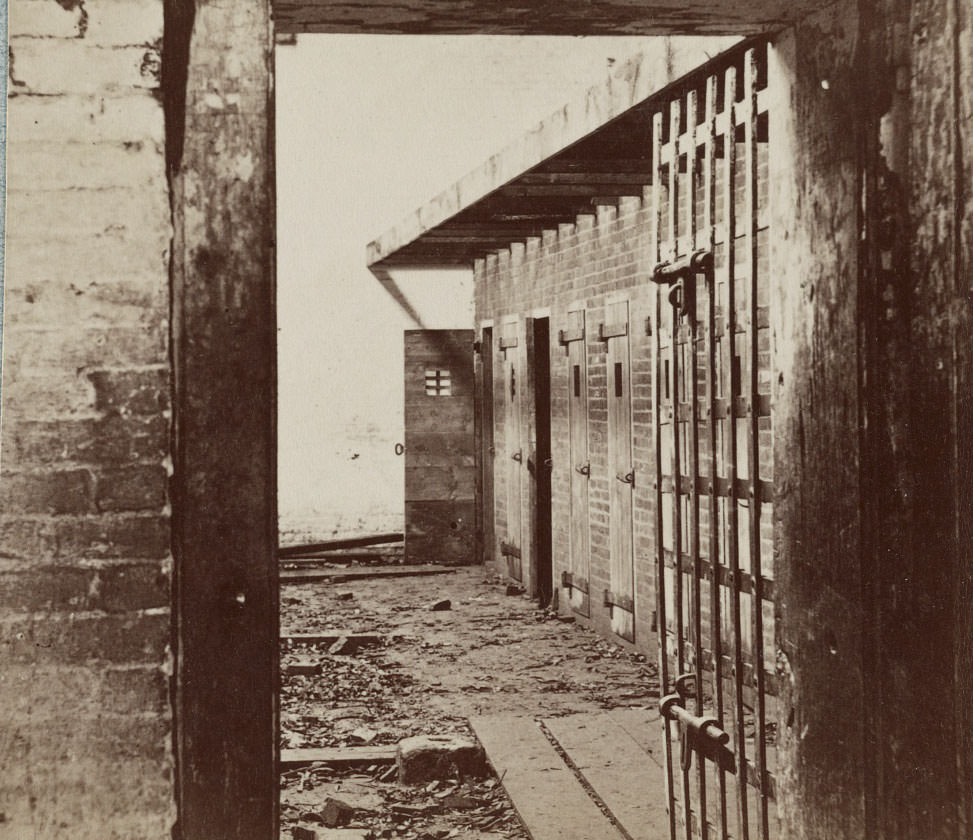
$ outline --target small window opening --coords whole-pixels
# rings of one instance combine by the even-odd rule
[[[573,365],[573,388],[575,397],[581,397],[580,365]]]
[[[437,370],[427,369],[425,372],[425,393],[429,396],[451,396],[451,376],[449,370]]]
[[[623,397],[622,379],[623,377],[622,368],[622,362],[616,362],[614,366],[614,375],[615,397]]]

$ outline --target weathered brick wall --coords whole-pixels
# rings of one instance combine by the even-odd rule
[[[167,673],[169,631],[170,541],[166,492],[169,444],[168,281],[169,212],[163,154],[163,116],[158,94],[163,11],[161,0],[17,0],[10,6],[9,159],[0,490],[0,706],[0,838],[167,838],[173,821],[173,789]]]
[[[634,500],[636,572],[636,639],[639,648],[651,653],[653,612],[652,565],[654,553],[654,495],[648,478],[654,469],[652,461],[651,340],[644,329],[650,306],[650,206],[638,198],[627,198],[617,207],[600,207],[597,216],[585,216],[543,236],[476,262],[476,322],[493,319],[497,337],[502,323],[512,315],[526,316],[539,308],[550,307],[551,329],[552,449],[554,466],[552,477],[553,564],[556,582],[569,567],[570,487],[568,404],[569,373],[565,349],[556,343],[557,330],[564,328],[569,308],[581,301],[586,311],[589,456],[592,470],[589,485],[590,537],[590,624],[602,633],[611,634],[610,611],[602,605],[602,594],[609,586],[609,481],[615,479],[608,466],[607,372],[605,343],[598,339],[598,326],[604,319],[605,300],[612,296],[627,295],[630,303],[634,464],[637,475]],[[502,358],[494,346],[497,456],[495,463],[495,508],[497,541],[504,536],[506,525],[506,466],[502,445],[504,439]],[[522,493],[523,523],[528,523],[527,492]]]

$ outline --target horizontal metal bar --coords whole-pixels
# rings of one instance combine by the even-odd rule
[[[749,408],[749,402],[746,397],[736,395],[733,399],[733,414],[735,418],[746,418]],[[757,409],[756,413],[758,417],[771,417],[771,396],[764,394],[757,394]],[[713,404],[713,411],[716,419],[726,419],[728,415],[729,401],[725,399],[716,399]]]
[[[558,337],[559,343],[563,345],[575,341],[583,341],[585,337],[585,331],[583,327],[572,329],[565,329],[559,330]]]
[[[752,490],[760,503],[770,504],[774,502],[774,490],[772,482],[765,480],[758,480],[754,489],[753,484],[749,479],[736,478],[732,497],[741,500],[750,500]],[[715,485],[711,485],[709,476],[697,476],[695,487],[696,495],[708,495],[712,492],[718,497],[730,497],[729,486],[729,480],[724,477],[717,478]],[[679,485],[679,495],[690,495],[694,489],[689,476],[680,476]],[[661,493],[674,493],[674,486],[672,476],[663,474],[661,482]]]
[[[747,706],[751,708],[755,707],[756,683],[752,658],[747,652],[742,655],[744,666],[744,673],[740,682],[752,696],[748,698]],[[704,672],[711,672],[715,670],[713,654],[711,650],[704,648],[702,657],[696,657],[694,648],[688,639],[684,639],[684,653],[687,658],[702,661]],[[721,656],[723,681],[728,685],[736,685],[736,678],[733,672],[734,666],[730,655]],[[778,680],[776,674],[764,668],[764,684],[766,693],[772,696],[778,696]],[[667,653],[668,662],[673,670],[677,670],[677,663],[675,657]],[[667,638],[675,639],[675,631],[667,627],[666,632]]]
[[[589,586],[588,582],[585,578],[568,571],[562,571],[561,582],[563,587],[576,589],[587,595],[589,591]]]
[[[603,605],[609,607],[618,607],[634,614],[634,600],[631,596],[620,595],[612,592],[606,588],[603,597]]]
[[[611,324],[600,324],[599,329],[599,338],[603,341],[613,337],[627,336],[628,332],[628,323],[626,322]]]
[[[512,556],[518,558],[522,558],[521,549],[505,541],[501,541],[501,552],[502,556]]]
[[[735,585],[738,590],[746,594],[752,594],[754,589],[754,578],[749,571],[740,570],[739,577],[735,577],[731,569],[721,564],[717,564],[719,577],[718,584],[724,587],[731,588]],[[774,579],[762,577],[763,600],[774,601],[776,592],[776,585]],[[683,553],[680,558],[683,573],[694,573],[694,562],[690,555]],[[667,567],[675,570],[675,555],[670,549],[663,549]],[[711,565],[708,559],[700,558],[701,568],[707,579],[711,579]]]

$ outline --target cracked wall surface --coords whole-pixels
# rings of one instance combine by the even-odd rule
[[[163,12],[161,0],[20,0],[10,6],[9,158],[2,407],[2,495],[0,499],[0,695],[0,838],[131,838],[168,836],[174,817],[168,678],[171,568],[167,490],[169,452],[168,261],[170,226],[165,174],[163,117],[159,94]]]

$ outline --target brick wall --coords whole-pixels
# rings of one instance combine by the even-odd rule
[[[168,278],[169,211],[163,157],[163,116],[158,92],[163,13],[161,0],[18,0],[10,6],[9,158],[0,495],[0,706],[0,839],[168,837],[174,813],[167,673],[169,629],[170,541],[166,492],[169,445]]]
[[[597,216],[582,216],[574,223],[475,263],[477,323],[494,320],[496,458],[495,463],[495,509],[497,542],[505,536],[507,524],[506,494],[507,466],[502,446],[504,438],[502,355],[496,347],[502,324],[513,315],[525,316],[541,306],[551,309],[552,484],[553,565],[556,582],[569,567],[571,468],[567,458],[569,435],[567,399],[569,372],[565,349],[556,342],[557,331],[566,325],[568,308],[581,301],[586,311],[586,331],[589,453],[591,466],[589,488],[590,552],[590,624],[605,634],[611,633],[610,614],[602,604],[602,593],[609,588],[609,481],[608,448],[606,346],[598,337],[598,325],[604,321],[605,299],[621,295],[629,298],[632,381],[634,465],[638,475],[647,479],[652,469],[650,341],[644,326],[650,307],[649,280],[654,264],[650,260],[650,206],[638,198],[627,198],[617,207],[599,207]],[[636,481],[634,504],[636,572],[636,646],[650,654],[655,640],[650,630],[654,605],[651,564],[654,550],[654,497],[649,481]],[[522,522],[528,523],[528,493],[522,492]]]

